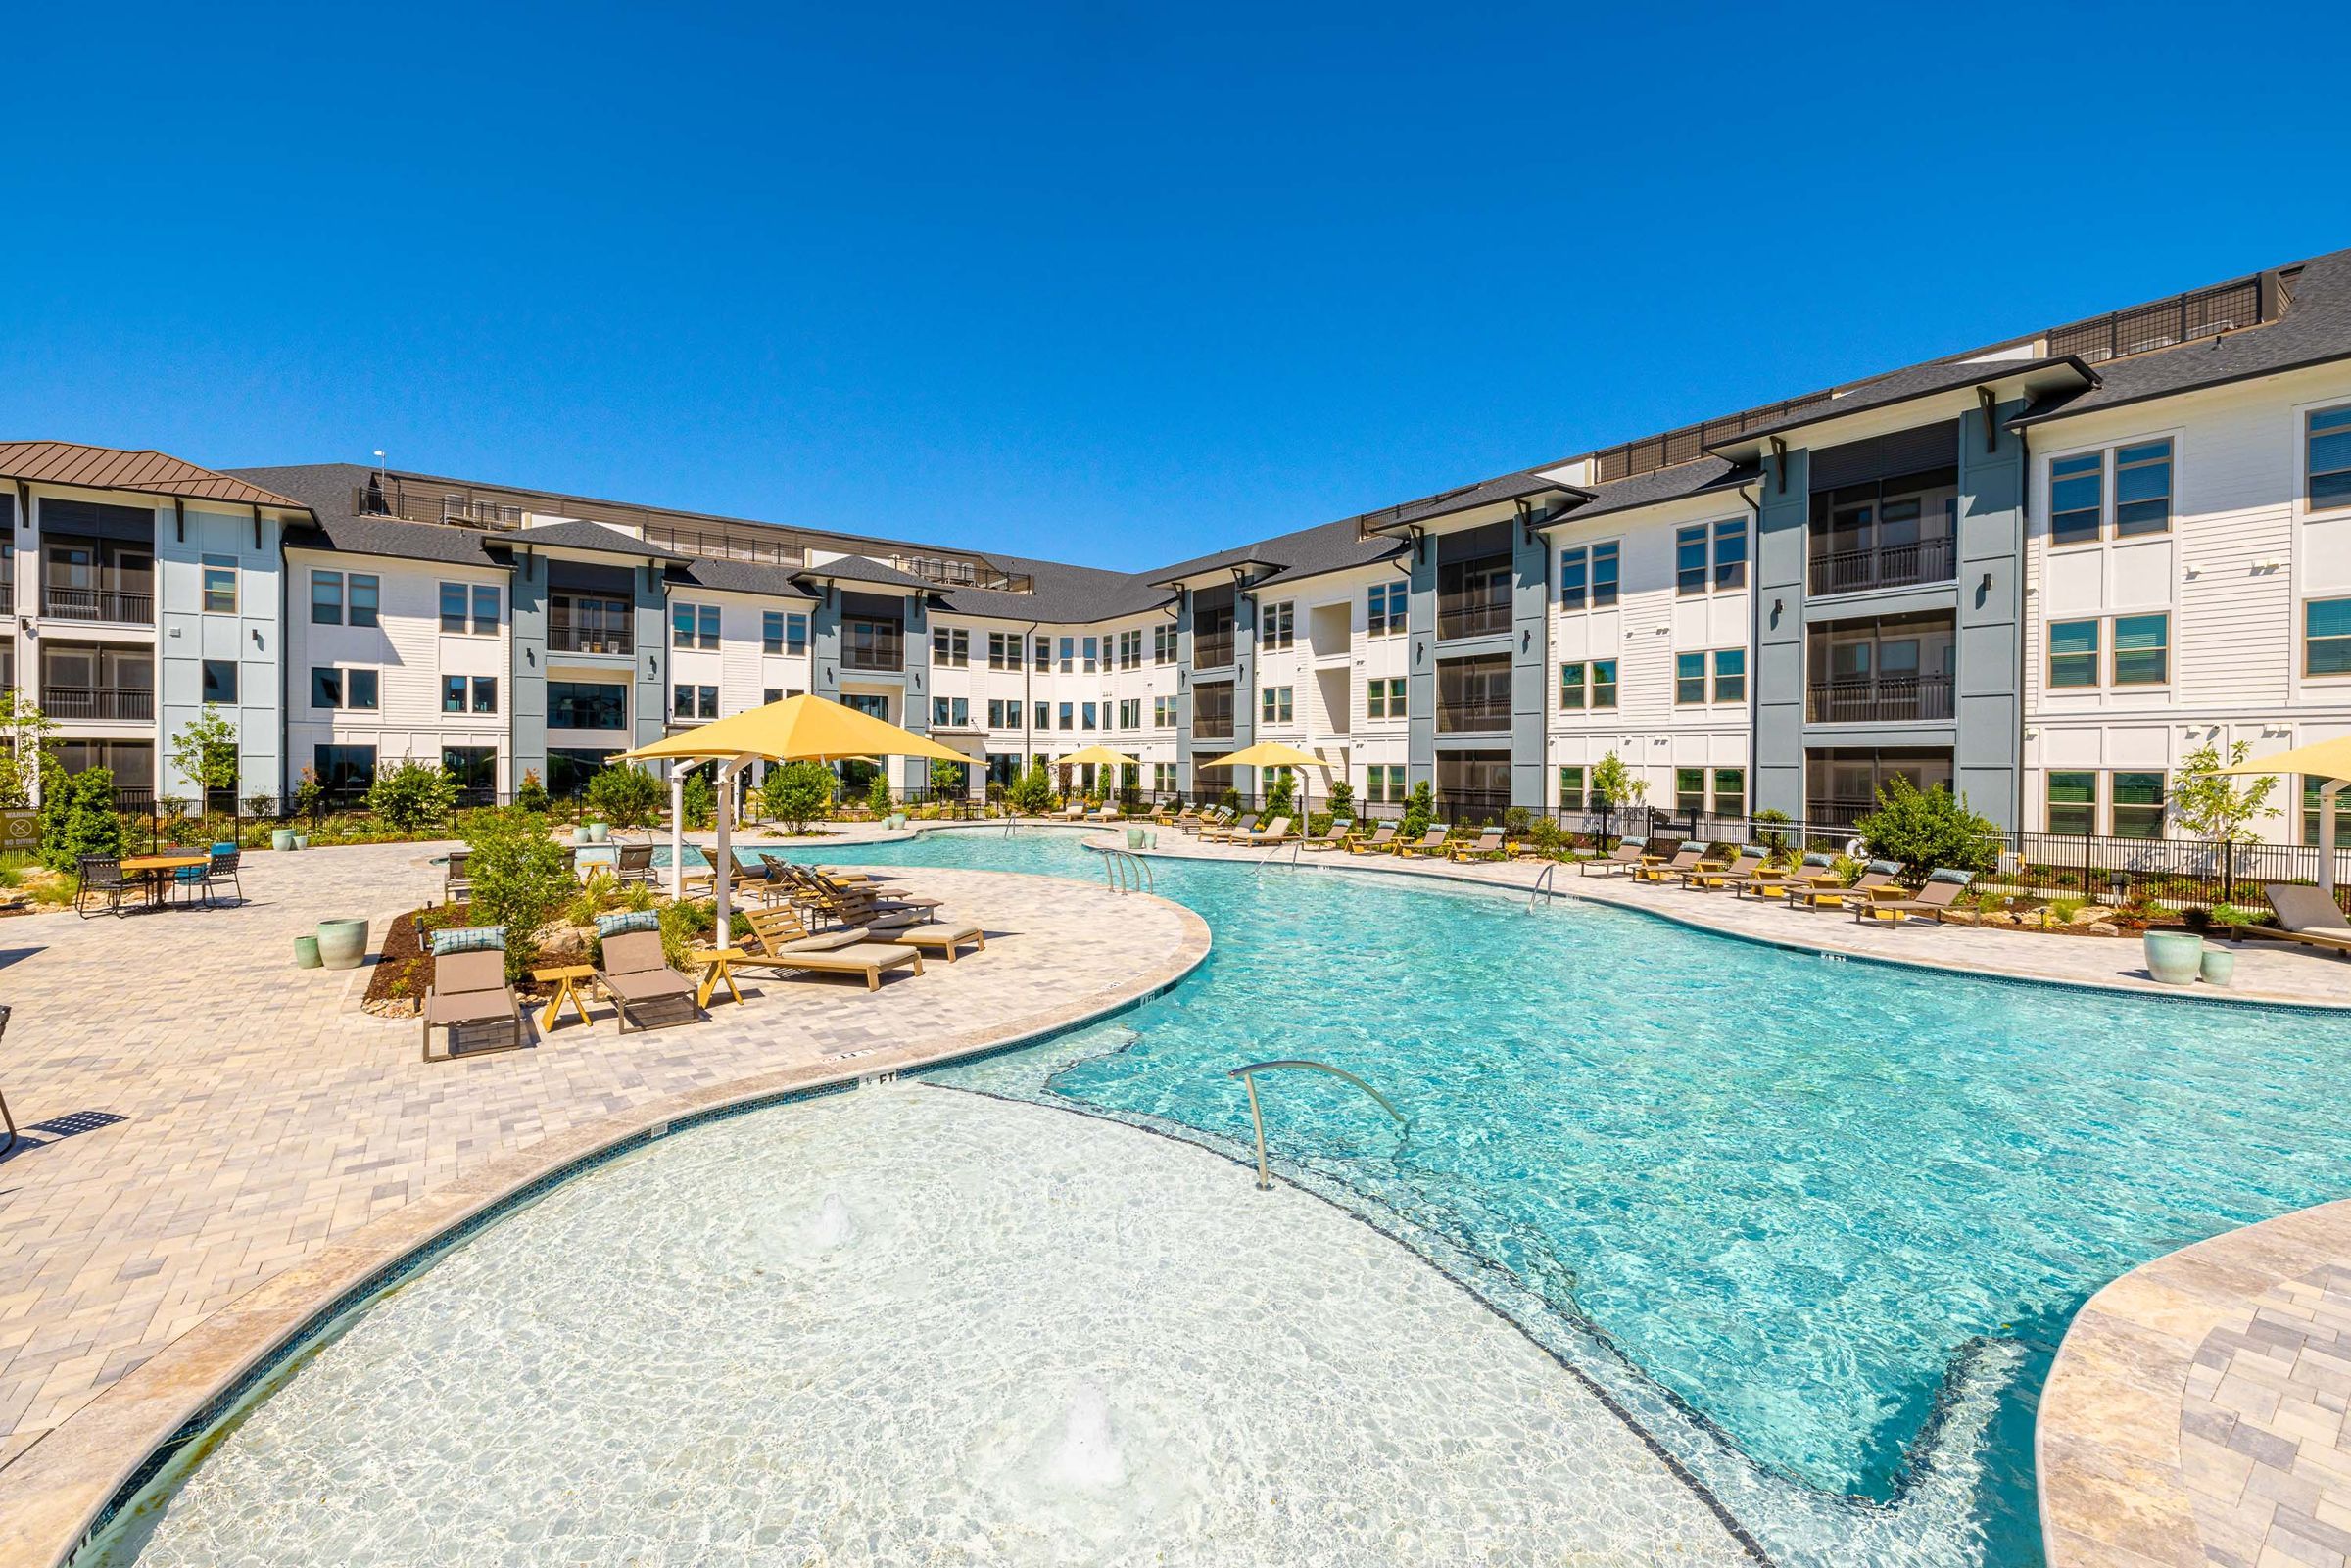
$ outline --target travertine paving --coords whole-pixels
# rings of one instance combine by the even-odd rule
[[[377,940],[391,916],[438,894],[437,847],[408,844],[249,857],[245,907],[87,920],[52,914],[0,923],[0,995],[15,1008],[0,1071],[27,1144],[0,1165],[0,1465],[230,1301],[325,1246],[487,1162],[635,1108],[790,1068],[892,1068],[939,1049],[1046,1028],[1169,981],[1205,948],[1205,927],[1173,904],[1072,883],[969,872],[924,873],[920,886],[988,932],[987,951],[888,980],[876,995],[843,978],[750,978],[743,1007],[722,1001],[696,1025],[621,1037],[602,1005],[592,1031],[567,1019],[530,1050],[429,1065],[419,1061],[417,1024],[361,1013],[366,973],[294,970],[290,941],[326,916],[368,915]]]

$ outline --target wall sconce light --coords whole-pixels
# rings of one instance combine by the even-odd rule
[[[535,667],[535,648],[525,646],[526,666]]]
[[[1991,592],[1991,575],[1989,571],[1984,576],[1984,581],[1976,585],[1976,592],[1980,594],[1988,594]]]
[[[251,629],[252,638],[257,647],[263,645],[263,635],[259,626]]]
[[[658,655],[648,655],[648,664],[651,677],[657,680],[659,674]]]
[[[1784,612],[1784,599],[1774,597],[1771,613],[1776,618]]]
[[[1528,651],[1531,645],[1531,629],[1521,629],[1521,644],[1520,649],[1521,653]]]

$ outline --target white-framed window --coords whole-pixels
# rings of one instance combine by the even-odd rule
[[[1261,691],[1261,720],[1267,724],[1287,724],[1293,722],[1294,704],[1294,687],[1264,687]]]
[[[1405,678],[1373,678],[1367,683],[1367,719],[1401,719],[1406,717],[1406,696],[1407,683]]]
[[[1033,659],[1033,670],[1039,673],[1049,672],[1052,667],[1052,640],[1044,636],[1039,636],[1034,639]]]
[[[238,568],[234,558],[207,554],[201,558],[201,608],[204,613],[237,614],[239,603]]]
[[[710,685],[677,684],[673,686],[673,717],[682,720],[706,720],[718,717],[718,687]]]
[[[1393,582],[1374,584],[1367,589],[1367,637],[1402,636],[1407,628],[1409,596],[1409,584],[1401,579]]]
[[[1019,638],[1017,634],[990,632],[988,636],[988,669],[1000,671],[1019,667]]]
[[[1676,586],[1679,596],[1742,588],[1746,585],[1748,545],[1745,519],[1731,518],[1709,523],[1699,523],[1680,527],[1676,535]]]
[[[1157,761],[1153,766],[1153,792],[1163,795],[1173,794],[1176,788],[1176,769],[1175,764]]]
[[[1568,661],[1560,665],[1559,705],[1561,711],[1614,709],[1617,705],[1617,660]]]
[[[1731,818],[1744,817],[1746,810],[1745,768],[1719,768],[1712,769],[1712,784],[1713,812],[1717,817]]]
[[[795,612],[767,611],[762,614],[762,650],[764,654],[797,656],[807,651],[808,616]]]
[[[2174,495],[2174,446],[2168,437],[2052,457],[2049,470],[2049,538],[2052,546],[2066,546],[2167,533],[2170,529]]]
[[[1172,623],[1153,627],[1153,662],[1158,665],[1165,665],[1176,662],[1179,648],[1179,628]]]
[[[311,574],[312,598],[311,621],[315,624],[373,628],[379,625],[380,579],[373,574],[313,569]]]
[[[2351,675],[2351,597],[2306,599],[2304,606],[2303,674],[2307,677],[2330,677]]]
[[[1092,674],[1099,673],[1099,655],[1100,640],[1090,636],[1082,639],[1083,660],[1083,673]]]
[[[440,630],[445,635],[496,636],[498,630],[500,607],[500,591],[494,586],[443,582],[439,590]]]
[[[2313,513],[2351,508],[2351,404],[2310,412],[2305,419],[2305,498],[2307,510]]]
[[[968,668],[970,661],[970,633],[966,628],[934,627],[932,631],[933,664],[937,667]]]
[[[1163,729],[1176,727],[1177,723],[1178,705],[1176,697],[1163,695],[1152,697],[1153,727]]]
[[[490,715],[498,712],[498,681],[496,677],[468,677],[460,675],[447,675],[443,677],[442,711],[446,714],[468,713]]]
[[[720,644],[720,615],[718,606],[677,602],[671,608],[673,647],[689,649],[717,649]]]
[[[1138,698],[1120,700],[1118,708],[1118,727],[1125,732],[1142,728],[1142,700]]]
[[[940,729],[963,729],[969,726],[969,700],[962,697],[935,697],[933,701],[933,727]]]
[[[1561,809],[1584,809],[1586,805],[1586,768],[1582,765],[1561,765],[1558,768],[1559,803]]]
[[[314,667],[311,671],[311,707],[316,710],[378,711],[380,704],[380,671],[369,668]]]
[[[1565,610],[1611,607],[1618,602],[1620,587],[1620,543],[1611,541],[1569,546],[1560,550],[1559,577],[1559,605]]]
[[[1405,776],[1407,771],[1403,765],[1370,764],[1367,766],[1364,798],[1367,803],[1383,804],[1402,803],[1406,793]]]
[[[1294,646],[1295,602],[1287,600],[1262,606],[1261,647],[1271,650],[1288,649]]]

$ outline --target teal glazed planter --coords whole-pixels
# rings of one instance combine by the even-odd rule
[[[2203,981],[2221,987],[2231,987],[2236,954],[2227,947],[2208,945],[2203,948],[2200,958],[2200,974]]]
[[[2203,937],[2193,932],[2149,930],[2142,935],[2142,946],[2149,974],[2160,983],[2183,986],[2193,983],[2200,975],[2203,953]]]
[[[272,829],[271,835],[271,846],[274,851],[291,851],[295,846],[295,832],[290,828]]]
[[[318,924],[316,941],[322,967],[331,970],[349,970],[360,967],[366,954],[368,942],[368,923],[365,919],[322,921]]]
[[[586,841],[592,844],[601,844],[607,841],[609,831],[608,824],[599,821],[593,821],[585,824]]]
[[[322,965],[318,938],[314,935],[295,937],[294,941],[295,961],[297,969],[317,969]]]
[[[306,850],[309,846],[309,835],[298,832],[293,835],[291,845],[292,849],[298,851]]]

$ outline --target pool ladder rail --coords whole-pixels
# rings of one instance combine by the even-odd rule
[[[1382,1108],[1400,1127],[1409,1128],[1410,1122],[1380,1092],[1355,1074],[1327,1064],[1309,1060],[1295,1059],[1260,1062],[1228,1069],[1228,1077],[1240,1078],[1245,1085],[1253,1125],[1258,1172],[1256,1186],[1260,1192],[1274,1190],[1270,1171],[1262,1114],[1255,1073],[1276,1069],[1303,1069],[1322,1072],[1342,1079],[1361,1089]]]
[[[1560,863],[1557,861],[1550,861],[1530,889],[1528,909],[1532,913],[1539,898],[1549,899],[1560,896],[1554,884]]]
[[[1100,851],[1103,857],[1106,885],[1123,896],[1129,892],[1155,892],[1154,875],[1147,859],[1125,849],[1105,848]]]

